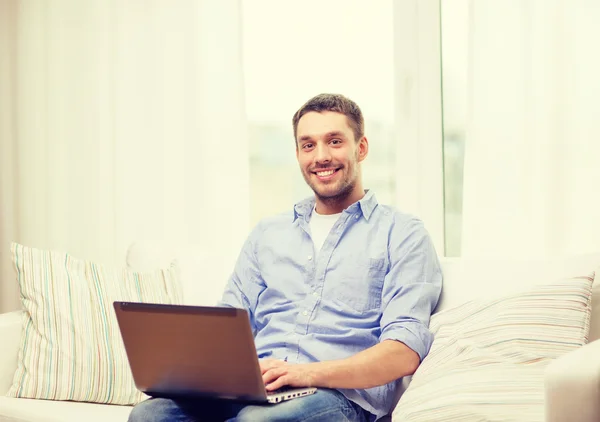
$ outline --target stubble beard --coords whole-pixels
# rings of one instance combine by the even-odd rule
[[[320,201],[328,206],[334,206],[338,204],[343,203],[351,196],[356,184],[357,177],[353,168],[352,170],[352,174],[347,174],[345,178],[339,181],[339,187],[336,189],[326,194],[319,192],[318,187],[320,186],[315,183],[312,183],[311,179],[312,173],[307,176],[306,173],[302,173],[306,182],[313,191],[315,195]],[[338,171],[342,171],[347,168],[343,168]]]

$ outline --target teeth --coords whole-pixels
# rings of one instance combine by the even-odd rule
[[[334,170],[331,170],[327,171],[317,172],[317,175],[323,177],[328,176],[334,173]]]

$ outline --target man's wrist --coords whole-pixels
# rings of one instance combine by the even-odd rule
[[[334,364],[334,362],[317,362],[309,365],[309,374],[311,381],[312,387],[331,388],[331,376]]]

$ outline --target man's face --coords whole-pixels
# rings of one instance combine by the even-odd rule
[[[343,198],[349,196],[360,179],[360,169],[358,164],[366,157],[368,150],[368,143],[364,137],[357,143],[352,129],[349,125],[347,117],[341,113],[326,111],[324,112],[310,112],[302,116],[298,123],[296,137],[297,157],[304,179],[318,197],[324,199]]]

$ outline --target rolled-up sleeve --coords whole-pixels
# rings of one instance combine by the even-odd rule
[[[238,258],[233,272],[225,288],[222,298],[219,303],[218,306],[241,308],[248,311],[253,332],[256,332],[255,318],[254,318],[259,296],[265,288],[265,284],[262,278],[256,255],[256,244],[262,231],[259,224],[250,234],[243,246]]]
[[[396,223],[391,228],[388,247],[390,264],[390,268],[385,278],[382,293],[382,307],[383,311],[380,323],[381,330],[380,341],[389,340],[400,341],[417,353],[422,361],[428,353],[433,341],[433,336],[428,327],[431,315],[439,299],[442,286],[442,274],[438,257],[431,239],[420,220],[412,218],[409,222],[398,227]]]

